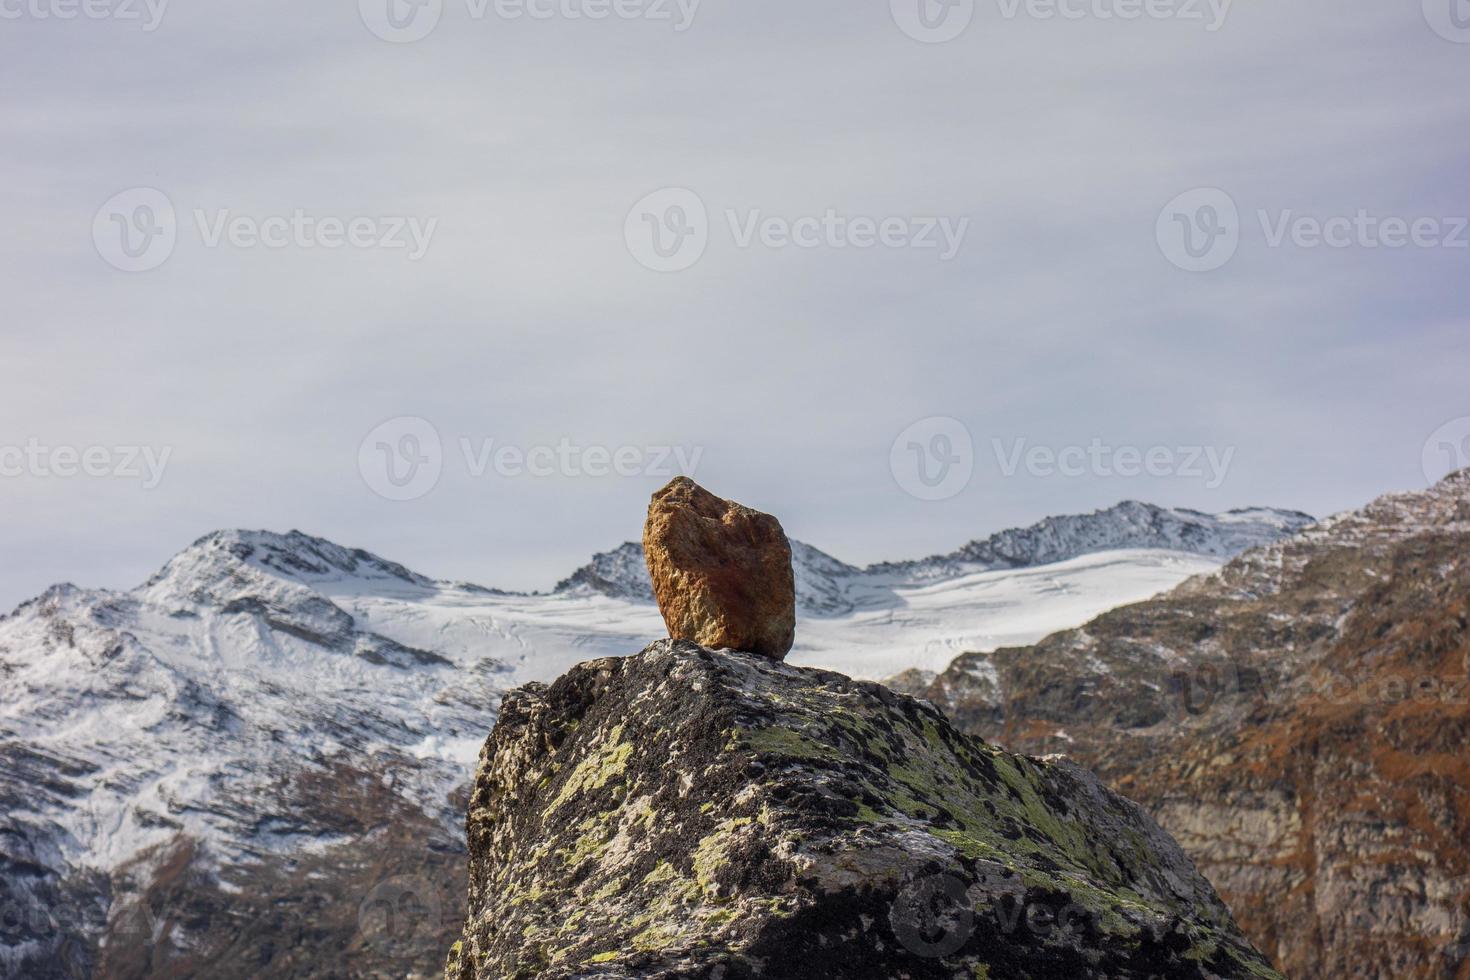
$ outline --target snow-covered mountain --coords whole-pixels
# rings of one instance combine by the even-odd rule
[[[1270,543],[1312,524],[1315,518],[1301,512],[1266,508],[1239,509],[1214,515],[1186,509],[1169,508],[1128,500],[1111,508],[1089,514],[1051,517],[1029,527],[1002,531],[985,539],[971,542],[951,553],[914,561],[873,565],[867,572],[894,574],[907,581],[931,581],[979,569],[1020,568],[1054,563],[1097,552],[1122,549],[1159,549],[1227,559],[1252,547]]]
[[[1005,530],[982,540],[975,540],[950,553],[914,560],[879,563],[861,569],[843,562],[810,545],[792,541],[799,611],[811,616],[846,615],[894,589],[964,577],[980,572],[1055,564],[1099,552],[1125,550],[1161,550],[1223,559],[1294,533],[1314,522],[1311,516],[1300,512],[1265,508],[1240,509],[1214,515],[1186,509],[1167,508],[1129,500],[1090,514],[1052,517],[1026,528]],[[632,601],[653,602],[652,589],[639,543],[628,542],[609,552],[601,553],[556,586],[557,593],[597,593]]]
[[[360,913],[387,880],[433,881],[457,907],[464,788],[503,691],[531,680],[551,680],[579,661],[637,651],[664,632],[636,544],[599,556],[548,595],[518,594],[428,578],[393,562],[303,534],[227,531],[207,536],[174,557],[148,583],[124,592],[57,586],[0,620],[0,925],[0,976],[291,974],[281,961],[240,961],[234,949],[253,933],[272,958],[274,919],[315,894],[317,928],[354,946],[358,975],[404,976],[443,953],[437,932],[391,949],[363,940]],[[857,569],[802,543],[793,544],[802,613],[791,661],[878,679],[905,668],[940,669],[959,652],[1030,641],[1213,568],[1247,544],[1282,536],[1308,522],[1306,515],[1260,510],[1217,517],[1129,504],[1086,517],[1058,519],[921,561]]]

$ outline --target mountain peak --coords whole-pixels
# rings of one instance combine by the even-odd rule
[[[926,584],[977,572],[1054,564],[1101,551],[1135,549],[1175,551],[1221,559],[1230,558],[1250,548],[1287,537],[1314,523],[1314,517],[1297,511],[1258,507],[1239,508],[1219,515],[1137,501],[1128,500],[1089,514],[1049,517],[1029,527],[1002,531],[984,539],[974,540],[952,552],[916,560],[877,563],[860,569],[793,538],[791,544],[799,611],[805,615],[839,615],[851,611],[859,601],[855,593],[863,591],[868,602],[879,591],[896,586]],[[556,593],[598,593],[619,599],[652,603],[653,594],[640,544],[628,542],[601,554],[555,586]]]
[[[653,602],[652,584],[647,572],[642,545],[635,542],[626,542],[611,550],[595,554],[590,562],[556,584],[553,591],[559,593],[589,591],[632,601]]]
[[[237,574],[242,566],[276,577],[307,585],[345,582],[351,580],[401,583],[421,587],[433,587],[433,580],[365,550],[344,547],[326,539],[295,530],[283,534],[266,530],[222,529],[203,536],[175,556],[144,587],[153,588],[170,581],[193,586]]]
[[[1310,515],[1295,511],[1257,507],[1236,509],[1220,515],[1183,508],[1169,508],[1135,500],[1125,500],[1111,507],[1086,514],[1049,517],[1029,527],[1002,531],[985,539],[972,541],[953,553],[912,563],[884,566],[887,570],[935,565],[943,567],[957,563],[991,568],[1026,567],[1057,562],[1104,550],[1144,548],[1179,551],[1224,559],[1299,531],[1315,522]]]

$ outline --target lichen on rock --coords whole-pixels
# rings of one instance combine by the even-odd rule
[[[1139,810],[1075,766],[1011,755],[955,730],[932,706],[881,687],[754,656],[665,639],[634,656],[581,664],[551,686],[532,685],[507,695],[497,726],[483,749],[469,810],[470,892],[464,935],[447,959],[447,980],[544,977],[915,978],[1279,977],[1237,931],[1226,909],[1170,838]]]

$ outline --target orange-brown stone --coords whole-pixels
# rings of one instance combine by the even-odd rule
[[[671,637],[693,641],[706,647],[736,649],[782,660],[793,644],[795,625],[795,592],[789,541],[776,518],[712,494],[686,477],[678,477],[652,496],[643,538],[644,551],[656,598]]]

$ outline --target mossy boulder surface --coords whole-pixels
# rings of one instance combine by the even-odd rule
[[[447,957],[447,980],[510,978],[930,978],[1279,977],[1240,935],[1226,909],[1174,842],[1137,808],[1073,765],[1012,755],[957,731],[930,705],[870,683],[680,641],[660,641],[636,656],[583,663],[552,685],[531,685],[508,695],[482,755],[469,808],[470,890],[464,935]]]

